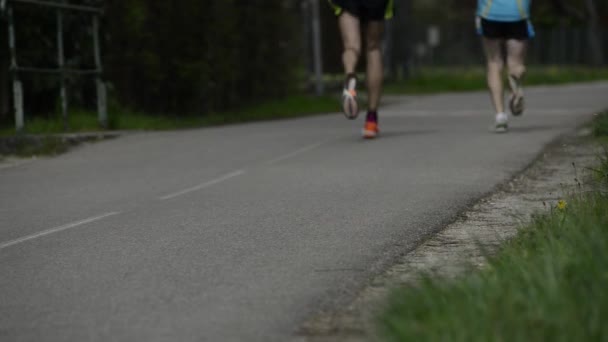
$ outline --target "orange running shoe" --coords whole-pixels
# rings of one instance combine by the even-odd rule
[[[379,132],[378,123],[374,121],[366,121],[362,133],[363,138],[367,139],[371,139],[376,138]]]

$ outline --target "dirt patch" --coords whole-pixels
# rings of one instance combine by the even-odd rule
[[[535,213],[552,208],[571,191],[581,186],[580,178],[584,176],[587,169],[597,163],[598,147],[588,137],[590,130],[582,130],[576,135],[565,137],[551,146],[525,171],[508,183],[503,185],[499,191],[481,200],[465,212],[453,223],[400,260],[383,274],[375,278],[358,295],[350,305],[337,311],[319,314],[308,321],[298,330],[295,340],[305,342],[344,341],[374,341],[379,339],[375,333],[374,320],[385,301],[390,290],[401,285],[416,283],[422,274],[432,274],[443,277],[452,277],[462,274],[473,267],[480,267],[484,265],[487,256],[495,253],[501,244],[516,235],[520,228],[530,222],[531,216]]]

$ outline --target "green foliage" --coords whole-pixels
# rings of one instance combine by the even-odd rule
[[[115,101],[110,101],[108,123],[110,130],[165,130],[193,128],[254,121],[283,119],[336,111],[337,105],[336,99],[330,96],[318,97],[299,95],[280,99],[264,101],[254,105],[228,111],[211,112],[206,115],[182,115],[150,114],[128,108],[120,105]],[[64,122],[60,116],[56,115],[51,117],[35,117],[27,120],[25,124],[25,134],[56,134],[64,132]],[[71,110],[68,116],[69,132],[83,132],[100,131],[96,113],[88,110]],[[14,128],[11,124],[0,128],[0,137],[14,137]]]
[[[596,137],[608,138],[608,111],[606,111],[599,114],[598,115],[595,122],[593,126],[593,132]]]
[[[177,115],[201,115],[216,111],[223,111],[282,97],[294,88],[296,69],[301,66],[298,55],[299,37],[296,3],[281,1],[210,0],[206,1],[186,0],[172,1],[124,0],[78,0],[78,4],[103,5],[105,11],[102,17],[102,56],[104,64],[104,77],[120,104],[148,113],[161,113]],[[20,66],[52,68],[57,67],[56,40],[57,17],[54,10],[27,4],[15,5],[15,19]],[[65,63],[71,68],[93,68],[94,64],[90,16],[64,11]],[[46,115],[57,106],[59,81],[56,76],[22,74],[26,98],[26,110],[28,117]],[[67,81],[71,106],[92,107],[95,103],[95,91],[91,77],[69,77]],[[5,75],[0,82],[8,82]],[[0,62],[7,64],[3,57]]]
[[[417,288],[400,289],[392,295],[390,307],[382,319],[382,325],[388,340],[397,341],[568,341],[599,341],[608,337],[608,331],[603,319],[608,313],[608,275],[605,266],[608,261],[608,195],[599,193],[572,199],[564,210],[554,209],[551,214],[538,217],[533,225],[508,244],[486,269],[454,282],[433,280],[428,280]]]
[[[233,108],[262,100],[284,96],[290,89],[297,64],[293,49],[289,48],[288,43],[293,45],[295,36],[293,10],[280,2],[256,2],[233,0],[196,1],[188,0],[173,2],[167,1],[122,0],[108,2],[105,27],[107,31],[106,50],[106,59],[109,78],[121,103],[148,112],[161,112],[198,114]]]
[[[45,136],[45,137],[36,138],[22,137],[14,137],[10,142],[11,147],[9,149],[11,153],[8,154],[21,157],[27,157],[45,155],[57,155],[65,152],[70,148],[70,144],[58,137]]]

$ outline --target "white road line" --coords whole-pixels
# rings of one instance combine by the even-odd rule
[[[36,160],[35,158],[31,158],[31,159],[24,160],[20,160],[14,161],[9,160],[5,162],[0,162],[0,170],[18,167],[23,165],[28,164]],[[2,164],[2,163],[7,163],[3,165]]]
[[[294,157],[298,155],[309,151],[319,147],[328,142],[329,141],[324,141],[318,143],[312,144],[299,149],[284,155],[278,157],[268,161],[263,164],[268,165],[274,164],[287,159]]]
[[[186,189],[173,193],[160,197],[158,198],[161,200],[166,200],[170,199],[196,191],[203,189],[222,182],[227,180],[241,175],[245,173],[244,169],[235,171],[217,178],[195,186],[190,188]]]
[[[167,200],[171,199],[196,191],[212,186],[225,181],[232,178],[245,174],[247,170],[238,170],[200,184],[183,190],[159,197],[160,200]],[[289,153],[270,160],[262,164],[264,165],[270,165],[285,160],[319,147],[328,142],[326,141],[321,142],[309,145]]]
[[[34,239],[41,237],[73,228],[106,218],[112,216],[120,214],[120,212],[111,212],[105,214],[89,218],[79,221],[71,223],[58,227],[46,230],[38,233],[13,240],[0,244],[0,250]]]

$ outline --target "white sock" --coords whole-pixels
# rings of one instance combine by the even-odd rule
[[[501,124],[504,123],[508,122],[508,116],[503,112],[496,114],[496,122]]]

